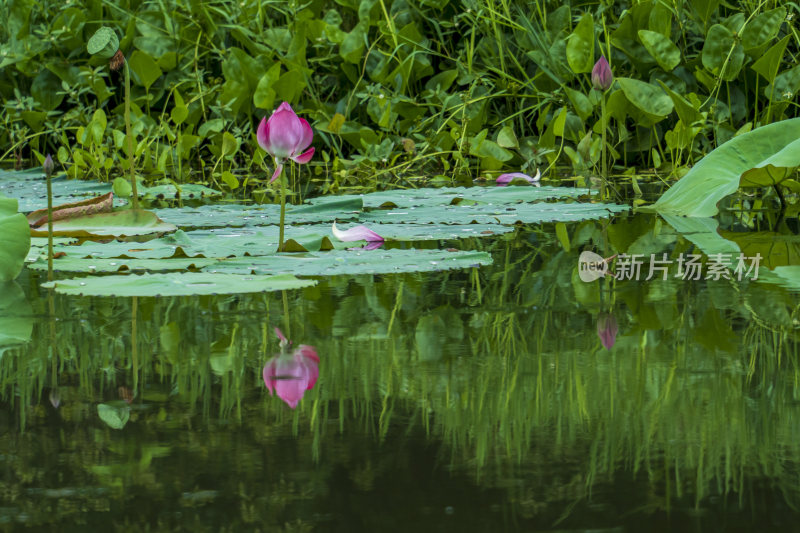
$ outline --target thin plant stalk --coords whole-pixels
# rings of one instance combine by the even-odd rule
[[[282,170],[279,178],[280,182],[281,199],[281,203],[279,227],[279,239],[278,252],[283,252],[284,235],[285,213],[286,187],[286,183],[285,172]]]
[[[133,159],[134,148],[130,115],[130,71],[127,60],[124,62],[125,74],[125,96],[124,100],[125,104],[124,112],[126,128],[128,159],[130,170],[130,178],[132,189],[132,206],[134,210],[139,209],[137,185],[135,177]]]
[[[48,171],[46,174],[47,198],[48,226],[48,281],[53,281],[53,257],[54,253],[53,248],[53,216],[52,209],[53,211],[52,193],[51,176],[52,172]]]
[[[601,94],[601,121],[602,129],[601,127],[602,145],[602,177],[605,185],[608,181],[607,151],[607,130],[606,99],[605,92]]]

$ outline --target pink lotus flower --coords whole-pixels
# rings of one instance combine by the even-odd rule
[[[536,175],[532,177],[526,174],[519,172],[502,174],[498,176],[495,183],[499,186],[504,186],[510,183],[515,179],[525,179],[528,183],[533,184],[538,187],[541,176],[540,171],[537,169]]]
[[[591,78],[593,86],[595,89],[604,91],[610,88],[613,81],[613,75],[608,62],[604,56],[601,56],[594,66],[591,73]]]
[[[270,181],[271,182],[278,178],[282,171],[284,162],[287,158],[301,164],[308,163],[315,152],[313,146],[307,150],[313,139],[313,131],[306,120],[298,117],[287,102],[283,102],[272,114],[269,119],[263,118],[257,130],[257,138],[259,145],[275,159],[276,169]]]
[[[601,313],[598,315],[597,328],[597,332],[602,344],[606,349],[610,350],[614,346],[618,330],[618,325],[616,319],[612,314],[606,313]]]
[[[280,340],[281,353],[272,358],[265,366],[263,370],[263,379],[271,395],[275,391],[279,397],[293,409],[302,398],[306,390],[312,389],[316,383],[319,373],[318,366],[319,360],[314,346],[301,345],[290,354],[289,349],[291,344],[276,326],[275,331]]]
[[[342,230],[338,229],[334,221],[332,228],[332,234],[339,240],[345,242],[359,241],[363,240],[368,242],[366,249],[371,250],[380,247],[384,241],[384,238],[372,230],[362,225],[356,226],[347,230]]]

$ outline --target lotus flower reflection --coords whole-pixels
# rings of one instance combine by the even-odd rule
[[[609,350],[614,346],[618,330],[618,326],[616,318],[612,314],[606,313],[599,313],[597,321],[597,332],[603,346]]]
[[[301,345],[291,353],[289,351],[291,344],[276,326],[275,331],[280,340],[281,353],[272,358],[265,366],[263,370],[264,383],[272,396],[273,390],[290,408],[295,408],[304,395],[305,391],[313,388],[316,383],[319,372],[318,368],[319,360],[314,346]]]
[[[313,155],[314,147],[308,148],[313,140],[313,131],[306,120],[298,117],[287,102],[283,102],[272,114],[269,119],[263,118],[257,130],[257,139],[260,146],[275,159],[276,169],[270,181],[272,182],[280,176],[287,158],[301,164],[308,163]]]

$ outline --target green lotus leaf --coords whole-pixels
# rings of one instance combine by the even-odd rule
[[[174,225],[163,222],[153,213],[148,211],[131,209],[108,213],[104,213],[68,219],[58,220],[53,223],[53,234],[58,236],[81,237],[115,237],[167,233],[177,230]],[[29,231],[31,235],[39,237],[47,236],[47,227]]]
[[[26,217],[17,211],[18,207],[17,200],[0,196],[0,235],[2,235],[2,246],[0,246],[0,282],[12,280],[18,276],[22,269],[26,257],[30,249],[30,233]]]
[[[734,193],[740,185],[754,186],[778,183],[787,175],[785,170],[800,165],[800,117],[766,125],[732,138],[708,154],[674,185],[649,209],[660,213],[696,217],[709,217],[718,214],[717,203],[724,197]]]
[[[288,274],[276,276],[201,273],[179,273],[132,275],[115,275],[79,278],[54,281],[41,284],[46,288],[52,288],[57,292],[63,294],[87,296],[112,296],[125,297],[140,296],[145,297],[182,296],[267,292],[307,287],[317,284],[315,280],[302,280]]]

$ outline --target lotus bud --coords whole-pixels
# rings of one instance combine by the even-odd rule
[[[613,75],[608,62],[604,56],[601,56],[594,66],[591,73],[591,78],[593,86],[595,89],[604,91],[610,88],[613,81]]]
[[[51,176],[54,170],[54,164],[51,156],[48,154],[43,164],[43,169],[45,173],[47,176]]]

